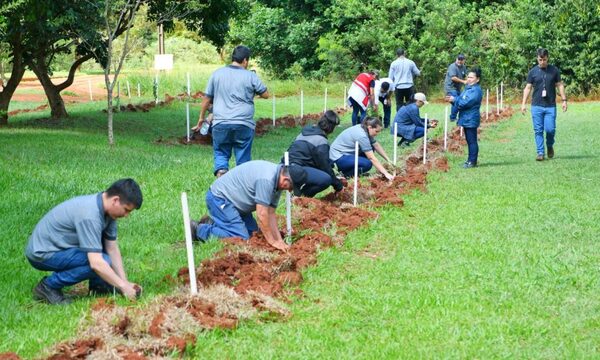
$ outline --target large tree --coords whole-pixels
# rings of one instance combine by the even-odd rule
[[[23,11],[25,1],[0,1],[0,35],[3,42],[2,47],[9,59],[11,66],[11,73],[9,78],[5,82],[3,78],[2,87],[0,90],[0,126],[8,124],[8,108],[13,95],[17,87],[23,76],[25,69],[25,65],[23,61],[22,35],[18,26],[19,22],[17,17],[12,15]]]

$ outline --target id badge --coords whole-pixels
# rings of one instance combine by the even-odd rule
[[[546,89],[543,89],[542,91],[542,95],[540,96],[545,97],[547,96],[547,94]]]

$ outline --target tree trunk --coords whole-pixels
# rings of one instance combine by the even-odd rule
[[[51,108],[51,118],[63,118],[68,117],[64,102],[59,92],[63,89],[52,83],[48,70],[43,57],[38,57],[35,61],[33,60],[28,61],[28,65],[33,71],[42,85],[50,106]]]
[[[9,78],[0,94],[0,126],[7,125],[8,123],[8,108],[13,95],[24,74],[25,67],[22,56],[20,46],[15,46],[13,49],[13,64],[10,78]]]
[[[114,146],[113,122],[113,117],[114,111],[113,113],[112,94],[112,89],[110,89],[107,93],[107,98],[108,130],[108,141],[110,146]]]

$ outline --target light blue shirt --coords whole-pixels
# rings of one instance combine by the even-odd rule
[[[330,160],[335,161],[345,155],[351,155],[355,153],[355,144],[358,140],[360,151],[365,152],[373,151],[372,143],[368,135],[361,125],[357,124],[344,130],[333,142],[330,148],[329,156]]]
[[[254,115],[254,96],[263,94],[267,89],[258,77],[256,73],[245,69],[239,66],[229,65],[215,71],[211,76],[207,85],[205,93],[208,97],[212,98],[213,108],[213,127],[221,123],[245,125],[253,129],[255,128]]]
[[[420,75],[420,71],[417,67],[415,63],[411,60],[403,56],[401,56],[392,62],[390,66],[388,77],[393,80],[395,89],[405,89],[410,88],[414,85],[413,78]]]
[[[48,259],[56,252],[76,247],[85,252],[102,252],[103,248],[102,240],[117,240],[117,228],[116,221],[105,214],[102,203],[102,193],[74,197],[58,205],[51,210],[39,221],[30,237],[26,250],[26,256],[35,261],[43,261]]]

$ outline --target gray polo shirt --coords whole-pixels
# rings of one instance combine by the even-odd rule
[[[205,93],[208,97],[212,98],[213,106],[213,127],[221,123],[245,125],[253,129],[255,128],[254,115],[254,96],[262,94],[268,90],[258,77],[256,73],[235,65],[229,65],[215,71],[211,76],[207,85]]]
[[[274,208],[278,206],[281,193],[277,188],[277,181],[281,166],[267,161],[259,160],[253,160],[237,166],[219,178],[211,185],[210,190],[215,196],[229,200],[240,213],[247,214],[254,212],[257,204]]]
[[[367,134],[360,124],[358,124],[344,130],[334,141],[331,146],[329,154],[330,160],[335,161],[342,157],[344,155],[353,155],[355,151],[355,142],[358,141],[359,145],[359,151],[366,152],[373,151],[372,145],[376,142],[373,138],[372,142]]]
[[[455,63],[450,64],[447,71],[444,84],[444,89],[447,94],[454,90],[460,93],[461,88],[463,83],[453,82],[452,77],[454,76],[462,80],[466,79],[465,78],[467,73],[467,69],[465,65],[460,66]]]
[[[117,240],[117,224],[115,220],[105,215],[102,203],[102,193],[76,197],[59,204],[51,210],[39,221],[30,237],[26,250],[26,255],[29,259],[41,262],[48,259],[56,252],[73,248],[78,248],[86,252],[103,252],[102,239],[111,240]]]

